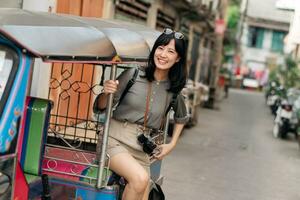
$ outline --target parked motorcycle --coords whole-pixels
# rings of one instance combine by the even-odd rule
[[[297,118],[298,122],[296,130],[298,138],[297,140],[299,145],[299,149],[300,147],[300,136],[299,138],[300,134],[300,94],[299,96],[295,102],[294,103],[293,109],[294,111],[294,116]]]
[[[287,93],[284,87],[282,86],[278,86],[280,87],[273,88],[270,92],[267,99],[267,104],[270,108],[271,109],[271,113],[276,117],[276,113],[278,109],[281,104],[282,99],[286,99],[287,97]]]
[[[275,123],[273,129],[273,133],[274,137],[278,138],[282,138],[282,139],[286,138],[288,133],[293,133],[295,136],[296,139],[298,136],[297,131],[298,127],[298,123],[299,121],[296,115],[295,110],[294,108],[293,110],[293,104],[287,101],[288,100],[283,100],[276,113]]]
[[[276,112],[280,104],[281,100],[280,96],[279,96],[275,90],[271,90],[269,95],[268,96],[267,100],[267,104],[270,108],[271,112],[274,116],[276,116]]]
[[[276,82],[276,81],[273,81],[269,82],[267,86],[265,88],[265,98],[267,102],[269,96],[271,95],[271,91],[276,90],[277,87],[279,87],[279,83]]]

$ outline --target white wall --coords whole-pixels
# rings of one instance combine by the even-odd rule
[[[50,63],[45,63],[40,59],[35,59],[35,60],[33,68],[32,81],[30,95],[31,96],[43,98],[48,98],[49,88],[50,76],[51,72],[51,68],[52,64]]]
[[[56,10],[56,0],[23,0],[23,9],[35,11],[42,11],[49,12],[47,11],[52,10],[52,12],[55,12]]]
[[[30,95],[31,96],[39,97],[44,98],[48,98],[49,84],[50,75],[51,71],[51,65],[53,64],[45,63],[40,59],[36,59],[34,63],[33,70],[32,81]],[[23,3],[23,9],[34,11],[40,11],[47,12],[51,10],[51,12],[55,12],[56,10],[56,0],[24,0]]]

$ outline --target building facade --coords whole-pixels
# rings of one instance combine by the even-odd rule
[[[217,86],[218,71],[221,65],[222,55],[222,38],[215,34],[215,19],[224,19],[224,6],[228,0],[172,0],[171,4],[169,0],[12,0],[8,1],[4,0],[5,3],[0,4],[1,7],[9,7],[22,8],[27,10],[42,11],[75,15],[87,17],[94,17],[123,20],[148,26],[161,31],[165,28],[168,27],[181,32],[185,34],[185,38],[188,44],[186,66],[189,73],[189,79],[195,82],[200,82],[215,90]],[[39,89],[46,87],[49,83],[45,76],[51,77],[50,72],[44,72],[34,71],[33,82],[34,82],[31,93],[32,96],[48,96],[48,91]],[[49,65],[40,60],[36,60],[34,65]],[[45,87],[37,87],[41,85]],[[215,95],[212,92],[212,97]]]
[[[286,1],[280,0],[276,1],[276,7],[281,10],[289,10],[292,12],[291,21],[288,33],[284,41],[284,51],[286,54],[290,54],[295,60],[299,60],[300,58],[300,25],[299,27],[300,21],[300,5],[297,1],[293,0]],[[300,64],[298,66],[300,69]]]
[[[260,79],[259,75],[269,67],[283,63],[284,43],[284,39],[289,29],[290,18],[291,12],[284,10],[278,10],[275,5],[277,0],[266,0],[262,1],[256,0],[244,0],[242,5],[246,8],[242,9],[241,18],[242,19],[240,36],[241,64],[244,73],[252,78]]]

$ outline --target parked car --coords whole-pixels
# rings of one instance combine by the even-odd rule
[[[257,89],[259,88],[259,84],[258,80],[257,80],[253,78],[244,78],[242,83],[242,87],[244,88]]]

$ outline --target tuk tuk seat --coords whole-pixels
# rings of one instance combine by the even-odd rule
[[[20,154],[20,165],[23,170],[26,177],[27,182],[30,183],[36,180],[41,175],[41,171],[42,161],[45,149],[45,145],[46,141],[49,122],[50,111],[52,106],[52,102],[50,100],[33,97],[27,97],[26,102],[22,127],[23,132],[21,132],[21,136],[22,140],[20,146],[21,149]]]

